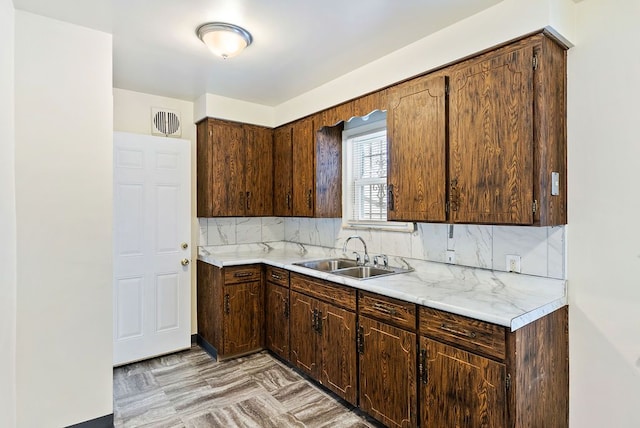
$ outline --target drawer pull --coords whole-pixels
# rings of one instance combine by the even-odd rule
[[[476,333],[471,331],[465,330],[457,329],[445,323],[440,324],[440,329],[442,330],[456,335],[463,336],[473,339],[477,338],[476,337]]]
[[[235,272],[234,275],[235,278],[241,278],[250,277],[254,275],[254,272],[248,272],[244,271],[246,272]]]
[[[378,311],[388,315],[394,316],[397,314],[397,310],[395,308],[391,308],[379,303],[374,303],[373,308]]]
[[[282,278],[282,276],[278,274],[272,272],[271,275],[272,278],[277,280],[281,280]]]

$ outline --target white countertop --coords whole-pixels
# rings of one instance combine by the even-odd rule
[[[404,258],[390,257],[389,265],[404,267],[410,264],[414,272],[361,280],[314,270],[292,264],[301,261],[344,256],[339,250],[321,247],[303,246],[294,243],[278,242],[277,243],[200,247],[198,259],[219,267],[258,263],[266,264],[390,297],[508,327],[513,331],[567,304],[566,281],[555,279],[480,269]]]

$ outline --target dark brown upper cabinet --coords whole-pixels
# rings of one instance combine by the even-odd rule
[[[388,186],[388,205],[387,216],[390,221],[419,221],[442,222],[446,221],[446,78],[442,76],[423,76],[395,86],[389,90],[389,108],[387,114],[388,164],[387,182]]]
[[[319,114],[276,128],[274,135],[274,185],[273,198],[274,214],[280,216],[313,217],[324,217],[333,218],[341,216],[342,188],[342,173],[341,169],[342,143],[341,137],[342,125],[317,129],[316,123],[320,123]]]
[[[215,119],[207,118],[197,124],[197,217],[240,216],[267,216],[273,214],[273,174],[273,131],[269,128]]]
[[[449,187],[450,221],[455,223],[517,224],[522,225],[557,225],[566,223],[566,179],[565,80],[566,72],[565,49],[543,35],[539,34],[484,54],[451,67],[449,94],[449,128],[450,138],[449,161]],[[552,175],[555,171],[560,180],[557,189],[552,188]]]
[[[273,182],[274,186],[273,191],[273,204],[274,216],[293,216],[293,177],[292,173],[293,169],[292,130],[292,125],[285,125],[274,129]]]

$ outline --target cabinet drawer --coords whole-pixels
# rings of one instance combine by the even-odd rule
[[[265,276],[267,281],[287,287],[289,287],[289,271],[271,266],[267,266],[265,272]]]
[[[261,265],[247,265],[243,266],[224,267],[224,278],[225,284],[241,283],[245,282],[249,282],[261,279]]]
[[[368,315],[372,317],[408,330],[415,331],[416,327],[416,305],[411,303],[372,293],[359,291],[358,304],[359,315]]]
[[[425,307],[420,307],[420,319],[419,326],[421,334],[446,342],[465,349],[501,359],[505,358],[506,346],[505,342],[506,334],[505,327],[482,321]]]
[[[331,283],[325,281],[304,276],[292,273],[290,279],[291,289],[339,306],[355,311],[356,307],[356,290]]]

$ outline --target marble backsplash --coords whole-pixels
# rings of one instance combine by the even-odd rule
[[[502,271],[506,271],[506,255],[521,255],[521,272],[525,274],[561,279],[565,279],[565,250],[566,226],[546,227],[472,225],[456,225],[417,223],[414,233],[385,231],[342,229],[341,219],[291,218],[271,217],[231,217],[227,218],[199,218],[200,229],[199,246],[210,246],[285,241],[341,249],[347,236],[360,235],[366,242],[370,255],[383,254],[445,263],[447,249],[455,251],[456,264],[473,267]],[[351,241],[348,249],[362,252],[361,244],[356,241]]]

